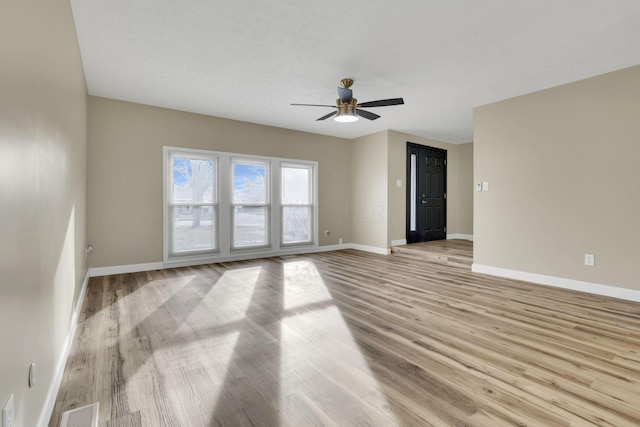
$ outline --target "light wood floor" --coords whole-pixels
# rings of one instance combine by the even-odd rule
[[[348,250],[315,254],[92,278],[50,425],[57,427],[63,410],[100,401],[100,426],[351,426],[616,426],[640,426],[640,304],[474,274],[462,267]]]
[[[390,251],[395,255],[418,260],[441,263],[453,266],[465,267],[470,270],[473,262],[473,242],[467,240],[455,239],[416,243],[392,247]]]

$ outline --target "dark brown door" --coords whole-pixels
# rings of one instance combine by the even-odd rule
[[[446,152],[447,151],[411,143],[407,143],[407,243],[412,243],[446,239]]]

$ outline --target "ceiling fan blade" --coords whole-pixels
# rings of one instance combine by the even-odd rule
[[[329,105],[311,104],[303,104],[293,103],[289,105],[296,106],[308,106],[323,107],[327,107],[336,108],[336,105]]]
[[[330,113],[315,120],[317,121],[321,121],[333,116],[337,114],[337,110],[335,111]]]
[[[379,118],[380,116],[374,113],[369,112],[364,110],[356,109],[355,112],[358,115],[364,118],[371,120],[375,120]]]
[[[342,87],[338,87],[339,99],[340,97],[341,102],[346,103],[350,103],[352,99],[352,90],[347,88]]]
[[[375,107],[388,106],[399,105],[404,104],[403,98],[394,98],[392,99],[378,100],[376,101],[366,102],[356,105],[359,107],[363,107],[368,108]]]

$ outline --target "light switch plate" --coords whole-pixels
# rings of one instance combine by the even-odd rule
[[[488,191],[489,189],[489,182],[482,182],[482,191]]]
[[[398,187],[402,187],[402,181],[401,179],[397,179],[396,182],[396,186]]]
[[[15,413],[14,394],[11,394],[6,404],[2,411],[2,427],[16,427]]]

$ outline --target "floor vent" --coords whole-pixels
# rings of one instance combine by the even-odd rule
[[[99,403],[97,402],[92,404],[64,412],[61,421],[60,427],[98,427],[98,411]]]

